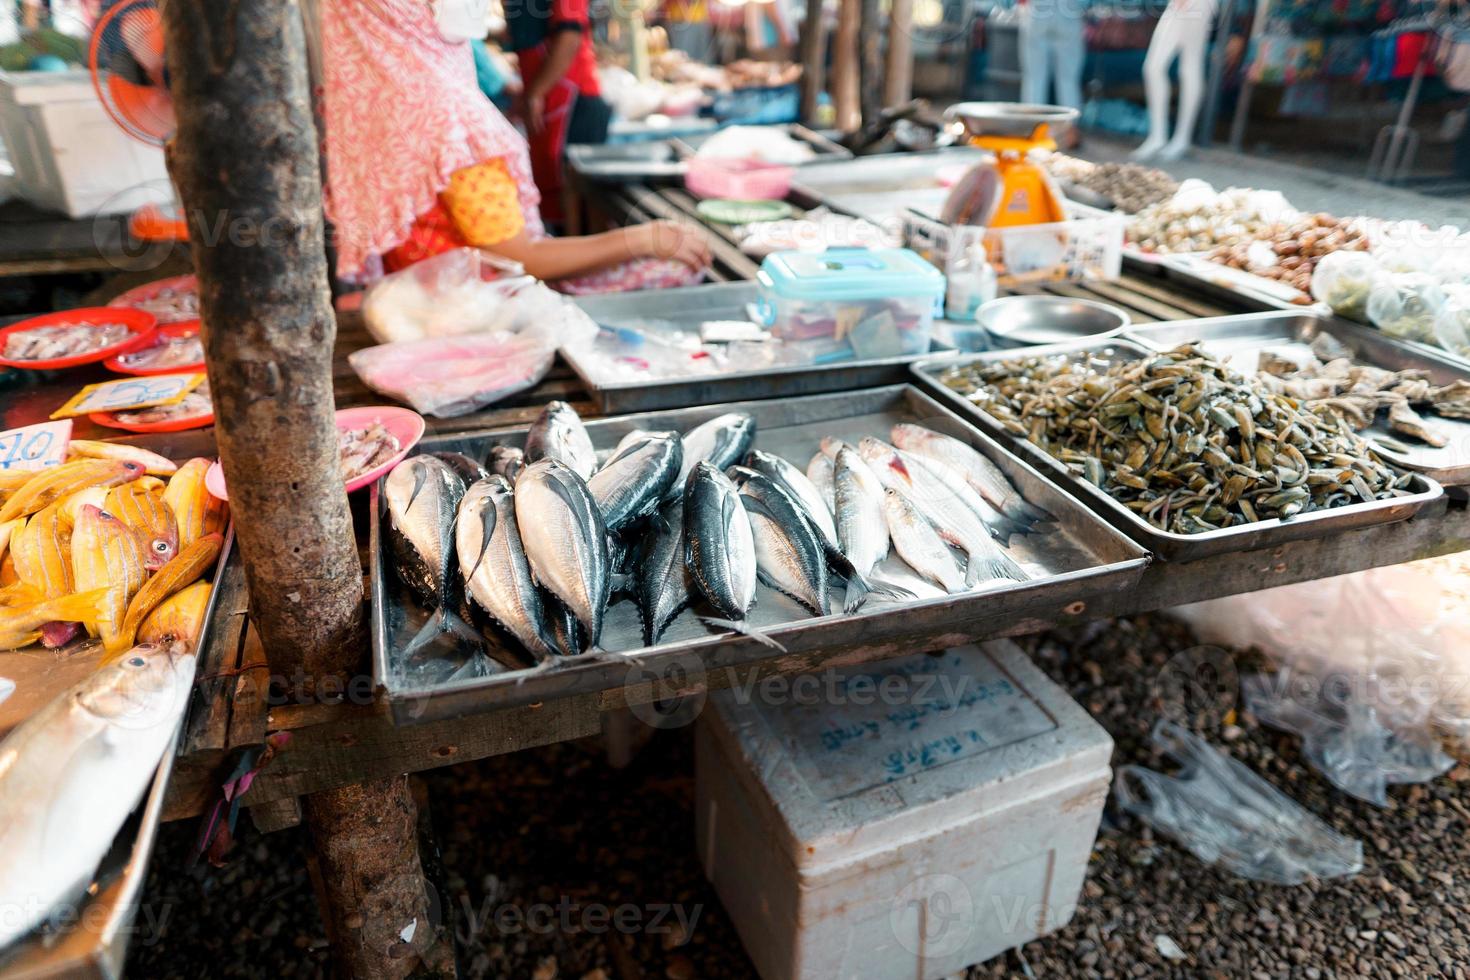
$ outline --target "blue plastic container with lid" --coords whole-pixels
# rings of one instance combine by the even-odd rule
[[[860,360],[926,353],[929,349],[934,318],[942,312],[945,293],[945,276],[916,253],[907,249],[836,248],[820,252],[786,251],[768,255],[756,276],[760,293],[756,310],[774,335],[788,342],[807,342],[847,349]]]

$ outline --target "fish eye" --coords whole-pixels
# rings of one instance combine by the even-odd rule
[[[165,553],[169,550],[169,546],[167,542],[162,540],[156,540],[153,544],[153,550],[161,554],[161,553]]]
[[[143,658],[134,656],[128,660],[129,665],[136,667],[141,667],[145,665],[145,661]]]

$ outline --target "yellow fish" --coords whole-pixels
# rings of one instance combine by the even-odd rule
[[[0,523],[0,560],[6,555],[12,536],[24,526],[25,522],[23,517]]]
[[[104,510],[114,515],[140,535],[145,547],[145,567],[152,572],[165,567],[178,554],[179,530],[175,515],[160,493],[155,492],[148,486],[149,481],[143,478],[108,490]]]
[[[81,622],[94,629],[99,623],[99,619],[106,615],[107,589],[97,589],[0,609],[0,650],[12,650],[30,645],[41,638],[41,627],[51,622]]]
[[[71,557],[72,520],[64,513],[61,501],[50,505],[31,517],[24,527],[12,537],[11,550],[18,578],[44,598],[52,599],[71,594],[75,589]]]
[[[82,459],[38,472],[10,497],[0,509],[0,522],[35,513],[57,500],[88,487],[108,487],[133,480],[144,475],[141,464],[125,461]]]
[[[186,644],[191,651],[196,647],[201,633],[212,589],[212,583],[201,581],[187,587],[160,603],[143,621],[138,630],[138,640],[142,643],[166,643],[171,640],[177,640]]]
[[[172,461],[158,454],[142,448],[122,443],[86,440],[71,440],[68,447],[71,456],[127,461],[140,464],[148,474],[158,476],[167,476],[176,472],[178,468]]]
[[[109,489],[104,487],[92,487],[74,492],[60,501],[61,508],[74,526],[79,517],[82,506],[89,504],[105,510]]]
[[[204,535],[224,531],[228,520],[228,505],[210,494],[205,485],[205,476],[211,464],[209,459],[195,458],[186,462],[170,480],[164,492],[164,500],[173,511],[178,523],[178,545],[181,550]]]
[[[78,590],[107,589],[107,596],[98,631],[109,650],[115,645],[129,601],[142,586],[147,575],[143,543],[136,533],[119,519],[91,505],[82,508],[72,536],[72,557],[75,582]]]
[[[120,629],[113,639],[104,641],[109,658],[130,648],[143,621],[161,602],[181,589],[193,583],[214,564],[222,549],[223,536],[217,532],[203,536],[181,550],[177,556],[143,584],[129,603]]]

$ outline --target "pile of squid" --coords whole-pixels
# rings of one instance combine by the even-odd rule
[[[37,472],[0,472],[0,650],[13,650],[39,642],[50,648],[66,645],[84,633],[102,641],[105,662],[117,659],[138,643],[184,641],[191,647],[197,642],[209,596],[210,584],[199,581],[218,559],[228,518],[227,505],[207,493],[204,480],[211,461],[199,457],[180,466],[147,450],[115,443],[72,441],[69,461]]]
[[[830,589],[840,589],[843,611],[854,612],[870,599],[912,599],[910,590],[883,580],[878,566],[893,549],[924,578],[953,593],[993,580],[1022,581],[1027,577],[996,541],[1027,530],[1047,516],[1026,503],[996,467],[965,443],[911,424],[893,427],[894,446],[869,437],[854,447],[828,438],[806,473],[781,457],[755,449],[756,421],[744,412],[719,415],[686,432],[633,430],[601,459],[575,410],[562,402],[548,405],[527,433],[524,448],[496,445],[482,463],[461,453],[426,453],[404,459],[385,479],[386,553],[397,578],[431,616],[405,648],[410,659],[443,634],[456,635],[511,669],[602,649],[607,606],[619,595],[632,597],[640,613],[643,645],[654,645],[680,613],[695,606],[706,624],[776,645],[750,622],[758,580],[818,617],[831,614]]]
[[[1194,344],[1135,359],[1098,360],[1059,356],[983,362],[949,369],[941,380],[992,415],[1006,430],[1032,442],[1158,528],[1177,533],[1191,534],[1409,494],[1414,477],[1390,469],[1339,413],[1317,411],[1255,377],[1244,377]]]

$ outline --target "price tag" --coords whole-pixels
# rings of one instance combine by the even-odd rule
[[[206,375],[201,372],[181,374],[145,376],[105,382],[86,386],[52,415],[53,419],[71,417],[97,412],[111,412],[175,404],[206,380]]]
[[[57,465],[64,461],[71,436],[73,423],[68,419],[22,427],[0,432],[0,471],[33,471]]]

